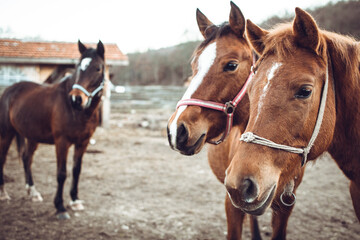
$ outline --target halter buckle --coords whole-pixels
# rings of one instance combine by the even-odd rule
[[[229,115],[234,113],[235,109],[235,107],[231,101],[225,103],[225,108],[224,112]]]

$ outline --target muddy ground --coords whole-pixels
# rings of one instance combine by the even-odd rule
[[[112,113],[111,128],[107,129],[98,128],[94,136],[96,143],[89,147],[84,159],[79,188],[79,197],[85,201],[85,211],[79,212],[69,211],[72,219],[65,221],[56,221],[53,200],[57,184],[55,175],[56,169],[54,146],[41,145],[34,156],[33,175],[37,189],[41,192],[44,199],[42,203],[32,203],[26,195],[22,165],[18,159],[13,146],[10,150],[5,168],[7,190],[12,201],[0,202],[0,239],[76,239],[80,240],[91,239],[226,239],[226,222],[224,210],[225,190],[212,173],[207,162],[206,149],[196,156],[187,157],[171,150],[167,143],[165,128],[170,111],[159,110],[150,112]],[[289,222],[288,231],[288,239],[360,239],[360,225],[354,213],[348,189],[348,181],[330,158],[326,155],[314,164],[308,164],[304,179],[297,192],[297,202]],[[263,239],[269,239],[271,234],[270,219],[272,210],[268,210],[260,219]],[[68,166],[68,178],[65,186],[64,201],[69,203],[70,173],[73,159],[69,155]],[[249,239],[248,223],[242,238]]]

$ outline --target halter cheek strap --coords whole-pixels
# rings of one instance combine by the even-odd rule
[[[320,131],[321,126],[325,110],[328,90],[329,74],[328,75],[329,68],[327,64],[326,71],[326,75],[325,82],[323,87],[321,101],[316,122],[313,133],[306,147],[302,148],[293,147],[276,143],[267,139],[258,136],[251,132],[247,132],[241,135],[240,140],[249,143],[253,143],[262,145],[277,149],[278,149],[294,153],[301,154],[303,158],[302,159],[301,166],[304,166],[307,161],[308,155]]]
[[[207,141],[211,144],[217,145],[223,142],[229,134],[233,124],[233,118],[236,107],[243,98],[246,92],[247,88],[253,77],[256,71],[255,62],[256,64],[257,58],[256,53],[253,52],[253,64],[251,68],[251,72],[242,88],[232,101],[227,102],[224,104],[216,102],[197,99],[184,99],[179,101],[176,108],[178,108],[181,106],[188,106],[186,105],[198,106],[220,111],[225,113],[227,117],[226,122],[226,127],[224,132],[220,139],[216,141]]]
[[[85,88],[78,84],[77,83],[72,86],[72,89],[78,89],[84,93],[89,99],[85,107],[86,108],[88,108],[91,104],[93,97],[97,95],[96,94],[102,90],[104,86],[105,79],[103,79],[103,81],[101,83],[99,87],[98,87],[92,92],[91,93],[86,90]]]
[[[217,145],[224,141],[224,140],[229,134],[233,124],[233,118],[235,110],[240,101],[242,100],[246,92],[248,85],[251,81],[254,75],[254,73],[253,68],[241,90],[239,92],[235,97],[234,99],[224,104],[211,101],[202,100],[198,99],[188,99],[180,100],[177,105],[177,109],[178,107],[187,105],[198,106],[207,108],[223,112],[225,113],[227,117],[226,124],[226,128],[223,134],[219,140],[215,141],[208,141],[209,143]]]

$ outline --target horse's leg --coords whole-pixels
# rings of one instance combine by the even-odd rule
[[[25,176],[26,187],[28,194],[32,201],[36,202],[40,202],[44,200],[43,199],[41,195],[36,189],[33,180],[32,176],[31,167],[33,159],[33,155],[36,149],[37,149],[38,143],[33,141],[28,140],[26,146],[25,150],[22,157],[23,164],[24,168]]]
[[[227,239],[235,240],[240,239],[242,238],[242,234],[243,224],[245,216],[245,213],[239,209],[235,208],[232,204],[230,199],[228,195],[226,195],[225,203],[225,207],[227,219]],[[259,229],[257,220],[255,216],[251,216],[250,221],[251,225],[251,229],[252,239],[261,239],[261,237]]]
[[[360,222],[360,190],[359,185],[358,187],[354,181],[351,181],[350,184],[350,192],[353,204],[354,209],[357,217]]]
[[[66,178],[66,161],[69,148],[71,144],[66,140],[64,138],[60,138],[55,140],[56,153],[57,159],[57,178],[58,186],[56,194],[54,201],[55,206],[57,210],[57,214],[56,215],[58,219],[69,219],[70,217],[68,213],[67,213],[63,203],[63,188]]]
[[[81,144],[75,144],[75,148],[73,162],[73,175],[70,193],[71,198],[70,207],[75,211],[84,210],[84,207],[81,200],[79,200],[78,195],[78,187],[79,177],[81,172],[82,160],[83,155],[87,147],[88,143],[88,141],[86,141]]]
[[[10,200],[10,198],[8,194],[5,189],[4,183],[4,179],[3,170],[5,164],[6,158],[6,156],[12,140],[14,136],[14,134],[9,134],[5,136],[0,136],[0,200]]]
[[[272,235],[272,239],[286,239],[286,232],[288,220],[292,212],[293,208],[296,205],[289,206],[285,206],[278,198],[277,204],[280,204],[274,209],[278,209],[277,210],[273,210],[272,217],[272,228],[273,232]],[[301,183],[305,172],[305,167],[302,167],[294,179],[294,184],[293,189],[288,189],[291,190],[293,194],[295,194],[297,189]],[[292,197],[291,196],[288,203],[290,203],[296,200]],[[287,198],[290,197],[285,195],[284,201],[287,202]]]
[[[250,220],[250,224],[251,230],[252,240],[261,240],[261,236],[259,226],[259,224],[256,216],[252,215],[249,215]]]
[[[280,210],[278,211],[273,211],[272,218],[272,231],[273,229],[272,239],[286,239],[286,232],[288,220],[293,209],[294,205],[292,206],[282,206]]]

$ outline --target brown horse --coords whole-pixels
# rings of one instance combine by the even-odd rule
[[[269,32],[258,27],[250,21],[247,22],[247,34],[252,45],[262,56],[258,62],[257,71],[248,89],[250,104],[250,119],[233,158],[227,170],[226,187],[234,204],[240,209],[248,213],[262,213],[268,206],[272,205],[277,189],[290,185],[297,177],[308,160],[314,160],[327,150],[350,181],[350,191],[356,215],[360,220],[360,149],[358,145],[360,140],[360,104],[358,96],[360,89],[359,81],[360,51],[359,43],[348,37],[320,30],[312,17],[303,10],[296,8],[296,15],[292,24],[281,25]]]
[[[194,59],[192,63],[193,73],[192,80],[183,98],[179,103],[178,108],[170,118],[168,124],[168,136],[170,147],[186,155],[199,153],[206,142],[218,144],[222,141],[229,127],[226,123],[229,118],[223,112],[212,109],[212,105],[220,105],[236,98],[238,93],[247,82],[253,60],[252,51],[244,35],[245,27],[245,20],[239,8],[232,1],[229,23],[219,26],[215,26],[197,9],[197,21],[200,30],[205,39],[194,53]],[[239,143],[238,139],[246,126],[249,114],[249,102],[246,94],[243,99],[234,110],[234,126],[227,138],[222,144],[208,146],[208,160],[212,170],[220,182],[224,183],[226,169],[235,153],[236,147]],[[245,213],[232,205],[230,198],[226,195],[225,205],[226,209],[228,230],[228,239],[240,239]],[[273,225],[273,237],[285,236],[288,217],[293,207],[280,204],[274,208]],[[254,239],[260,238],[256,216],[251,216],[251,224],[252,234]],[[296,188],[301,179],[296,182]]]
[[[105,62],[104,55],[104,46],[100,40],[96,49],[86,47],[79,40],[78,45],[81,55],[80,62],[72,76],[67,77],[59,83],[51,85],[42,85],[31,82],[19,82],[6,89],[0,99],[0,200],[10,199],[4,188],[3,169],[6,160],[6,156],[12,139],[16,136],[20,145],[25,143],[25,150],[21,152],[25,173],[26,188],[33,201],[42,201],[41,195],[35,188],[31,171],[33,155],[39,143],[55,144],[57,161],[57,176],[58,186],[54,202],[59,220],[69,218],[63,203],[63,188],[66,177],[66,163],[69,146],[75,144],[73,171],[73,176],[70,194],[72,200],[70,204],[73,210],[80,210],[84,208],[78,197],[78,184],[81,168],[82,158],[91,137],[98,125],[99,105],[101,98],[104,81]]]

